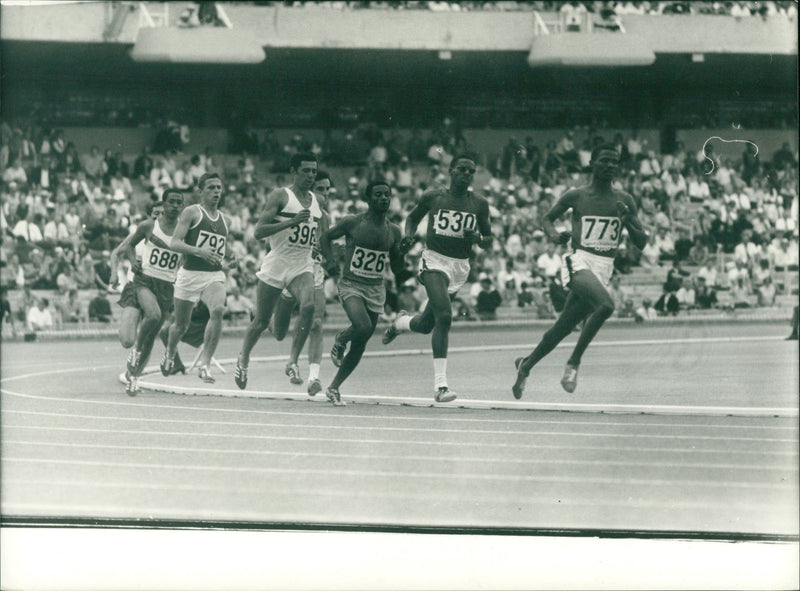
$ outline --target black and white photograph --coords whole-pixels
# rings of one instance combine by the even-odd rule
[[[222,1],[0,0],[0,588],[4,590],[525,589],[794,589],[800,587],[800,432],[798,218],[798,1],[770,1]]]

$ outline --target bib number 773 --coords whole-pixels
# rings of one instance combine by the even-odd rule
[[[620,232],[621,224],[619,218],[606,216],[583,216],[581,219],[581,240],[582,246],[594,248],[601,250],[607,250],[617,246]]]

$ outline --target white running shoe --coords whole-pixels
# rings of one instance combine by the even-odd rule
[[[568,363],[565,367],[564,373],[561,382],[561,384],[564,390],[569,393],[573,393],[575,391],[577,384],[578,366],[573,366]]]

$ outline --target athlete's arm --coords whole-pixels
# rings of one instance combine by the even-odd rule
[[[617,203],[617,207],[618,215],[627,229],[632,242],[639,250],[643,249],[647,242],[648,236],[641,221],[638,217],[634,199],[628,193],[623,193]]]
[[[326,270],[330,271],[330,266],[334,264],[333,256],[332,241],[336,239],[340,238],[349,234],[356,220],[356,216],[346,216],[334,226],[321,233],[319,242],[322,255],[325,260]]]
[[[134,270],[138,270],[138,265],[135,254],[135,246],[149,235],[152,231],[155,222],[152,220],[146,220],[137,226],[136,230],[125,238],[117,247],[112,250],[109,264],[112,270],[117,268],[120,256],[130,261]],[[119,278],[117,273],[113,273],[109,283],[112,288],[116,288],[119,283]]]
[[[392,239],[392,244],[389,250],[389,257],[390,267],[395,277],[395,285],[400,286],[414,274],[405,268],[405,262],[404,253],[401,247],[403,236],[399,227],[391,223]]]
[[[264,207],[257,223],[254,233],[254,237],[259,240],[262,240],[285,229],[298,225],[306,221],[310,218],[310,209],[304,209],[299,212],[289,219],[281,222],[274,222],[275,217],[286,205],[288,201],[288,196],[283,188],[279,188],[272,191],[268,196]]]
[[[404,232],[404,238],[409,238],[413,240],[416,234],[417,228],[420,223],[429,212],[432,206],[433,200],[440,192],[440,188],[432,188],[425,191],[412,211],[408,215],[405,221]]]
[[[467,229],[463,232],[466,238],[484,250],[490,249],[493,242],[493,238],[491,234],[492,230],[490,220],[488,201],[482,201],[480,210],[477,216],[477,230],[473,229]]]
[[[572,208],[575,199],[579,194],[577,190],[573,189],[568,191],[563,194],[545,215],[543,218],[542,225],[544,231],[551,240],[556,243],[566,244],[570,237],[569,232],[559,232],[555,229],[554,222],[559,218],[567,211]]]
[[[190,245],[185,242],[186,235],[190,227],[195,223],[199,222],[199,217],[203,215],[197,207],[187,207],[180,213],[176,227],[173,232],[169,247],[173,251],[186,255],[195,256],[203,259],[210,263],[220,265],[220,256],[209,250],[204,250],[195,246]]]

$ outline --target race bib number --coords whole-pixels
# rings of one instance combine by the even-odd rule
[[[376,251],[357,246],[356,245],[350,263],[350,272],[354,275],[361,277],[375,279],[382,277],[388,260],[388,251]]]
[[[221,235],[203,230],[200,230],[196,245],[198,248],[209,251],[218,255],[223,258],[225,254],[226,236]]]
[[[594,216],[583,216],[581,219],[581,245],[599,250],[610,250],[617,247],[620,234],[621,223],[618,217]]]
[[[154,268],[173,271],[177,266],[180,258],[180,254],[169,250],[161,250],[157,247],[153,247],[147,260],[147,266]]]
[[[289,245],[300,248],[307,248],[315,245],[317,225],[315,222],[305,222],[291,228],[288,240]]]
[[[459,211],[440,209],[433,220],[435,233],[439,235],[451,237],[464,238],[464,229],[475,229],[476,225],[476,216],[471,213],[467,213]]]

